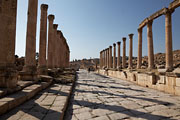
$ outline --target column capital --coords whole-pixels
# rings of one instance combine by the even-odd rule
[[[142,32],[142,28],[138,28],[137,30],[138,32]]]
[[[110,49],[112,49],[112,46],[109,46]]]
[[[153,20],[148,19],[147,21],[147,25],[152,25],[153,21]]]
[[[53,21],[55,18],[55,16],[51,14],[49,16],[48,14],[48,19],[49,21]]]
[[[132,34],[129,34],[129,37],[132,38],[134,34],[130,33]]]
[[[115,47],[116,45],[114,42],[113,46]]]
[[[41,4],[41,10],[47,11],[48,9],[48,5],[46,4]]]
[[[119,45],[122,43],[120,41],[116,43]]]
[[[124,37],[122,39],[124,43],[126,41],[126,37]]]
[[[58,28],[58,24],[53,24],[53,28],[56,29]]]
[[[171,10],[167,8],[165,8],[164,12],[165,16],[167,14],[171,14],[176,10],[173,9]]]

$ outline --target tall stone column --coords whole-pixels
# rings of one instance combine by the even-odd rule
[[[148,21],[147,26],[147,33],[148,47],[148,67],[149,69],[153,69],[154,67],[154,55],[153,40],[152,25],[153,21]]]
[[[105,66],[105,50],[103,50],[103,69]]]
[[[118,51],[117,64],[117,68],[120,68],[120,63],[121,65],[120,60],[120,46],[121,42],[117,42],[118,47]]]
[[[16,30],[16,25],[17,7],[17,0],[1,0],[0,3],[0,54],[1,52],[0,61],[0,87],[2,87],[11,88],[16,87],[17,81],[17,72],[15,69],[15,64],[14,66],[15,58],[15,48]]]
[[[58,44],[57,48],[57,52],[59,51],[63,52],[61,50],[62,45],[61,42],[61,31],[59,30],[57,30],[57,46]],[[61,66],[61,54],[59,53],[57,53],[57,67],[60,68]]]
[[[100,70],[102,67],[102,51],[100,51],[100,56],[99,60]]]
[[[48,68],[53,68],[53,46],[54,48],[53,43],[53,34],[54,36],[53,31],[53,22],[55,18],[55,16],[53,15],[49,15],[48,18],[49,22],[48,33],[48,53],[47,64]]]
[[[53,44],[54,45],[53,50],[53,66],[54,68],[57,67],[57,63],[58,57],[57,58],[59,51],[57,49],[59,44],[57,44],[57,32],[58,24],[53,24],[54,31]]]
[[[172,39],[172,24],[171,15],[173,11],[170,11],[168,9],[165,15],[165,32],[166,46],[166,67],[167,71],[172,71],[173,69],[173,54]]]
[[[106,53],[106,49],[104,49],[104,59],[105,63],[104,67],[106,67],[106,60],[107,62],[106,56],[107,58]]]
[[[27,27],[26,42],[26,46],[25,61],[25,65],[22,72],[21,73],[21,79],[24,80],[36,80],[37,76],[36,63],[36,35],[37,19],[37,12],[38,4],[38,0],[29,0],[28,7],[28,16]]]
[[[112,68],[112,46],[109,46],[109,53],[110,51],[109,56],[109,67]]]
[[[107,48],[107,68],[109,68],[109,48]]]
[[[138,31],[138,51],[137,64],[137,69],[140,69],[142,64],[142,28],[139,28]]]
[[[129,34],[129,64],[128,68],[131,69],[132,69],[133,65],[132,63],[133,51],[133,35],[135,34]]]
[[[47,35],[47,15],[48,5],[44,4],[42,4],[41,7],[41,13],[40,28],[40,36],[39,49],[39,53],[38,68],[38,74],[46,74],[46,51]]]
[[[123,52],[122,63],[122,67],[125,68],[126,68],[126,39],[127,38],[123,37]]]
[[[116,61],[116,44],[114,43],[113,45],[114,49],[113,53],[114,51],[113,58],[113,67],[115,70],[117,66]]]

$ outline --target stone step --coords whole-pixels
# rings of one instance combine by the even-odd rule
[[[27,87],[26,87],[20,91],[17,92],[6,96],[0,99],[0,115],[1,115],[14,108],[18,106],[26,101],[30,99],[37,94],[37,93],[46,88],[53,82],[51,81],[49,82],[44,82],[36,83]]]

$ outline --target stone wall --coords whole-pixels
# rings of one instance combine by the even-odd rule
[[[156,75],[153,73],[139,73],[136,71],[121,71],[107,70],[103,70],[99,69],[97,72],[102,75],[118,78],[129,81],[144,87],[148,87],[154,89],[164,92],[176,95],[180,95],[180,77],[173,75]]]

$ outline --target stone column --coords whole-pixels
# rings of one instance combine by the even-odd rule
[[[12,88],[16,87],[17,81],[17,72],[15,69],[15,63],[14,65],[15,59],[15,48],[16,30],[16,25],[17,7],[17,0],[1,0],[0,3],[0,41],[0,54],[1,52],[0,61],[0,87]]]
[[[115,70],[117,65],[116,62],[116,44],[114,42],[113,46],[114,48],[113,61],[113,67]]]
[[[139,28],[138,31],[138,51],[137,64],[137,69],[140,69],[142,64],[142,28]]]
[[[99,60],[100,70],[102,67],[102,51],[100,51],[100,56]]]
[[[25,61],[25,65],[22,72],[21,73],[21,79],[24,80],[36,80],[37,76],[36,63],[36,34],[37,18],[37,12],[38,4],[38,0],[29,0],[28,11],[28,16],[27,27],[26,42],[26,46]]]
[[[57,44],[57,32],[58,24],[53,24],[54,31],[53,44],[54,45],[53,50],[53,66],[54,68],[57,67],[57,58],[59,51],[57,51],[58,45],[60,44]]]
[[[133,51],[133,35],[135,34],[129,34],[129,64],[128,68],[131,69],[132,69],[133,65],[132,63]]]
[[[107,48],[107,68],[109,68],[109,48]]]
[[[173,54],[172,39],[172,22],[171,17],[172,11],[167,10],[166,14],[165,15],[165,32],[166,46],[166,67],[167,71],[172,71],[173,69]]]
[[[53,22],[55,18],[55,16],[53,15],[49,15],[48,18],[49,22],[48,33],[48,53],[47,64],[48,68],[53,68],[53,46],[54,48],[53,43]]]
[[[103,50],[103,69],[105,66],[105,50]]]
[[[106,59],[107,61],[106,56],[106,49],[104,49],[104,63],[105,61],[104,67],[106,67]]]
[[[57,52],[57,67],[60,68],[61,66],[61,56],[62,54],[58,52],[58,51],[61,51],[62,53],[61,48],[62,47],[61,40],[61,31],[59,30],[57,30],[57,43],[58,47],[57,45],[57,50],[58,54]]]
[[[122,67],[125,68],[126,68],[126,39],[127,38],[123,37],[123,52],[122,63]]]
[[[149,69],[153,69],[154,67],[154,55],[153,40],[152,25],[153,21],[148,21],[147,26],[147,33],[148,47],[148,67]]]
[[[118,51],[117,64],[117,68],[120,68],[120,46],[121,42],[117,42],[118,47]]]
[[[109,67],[112,68],[112,46],[109,46],[109,53],[110,51],[109,56]]]
[[[39,49],[39,53],[38,68],[38,74],[46,74],[46,51],[47,35],[47,15],[48,5],[44,4],[42,4],[41,7],[41,14],[40,29],[40,36]]]

